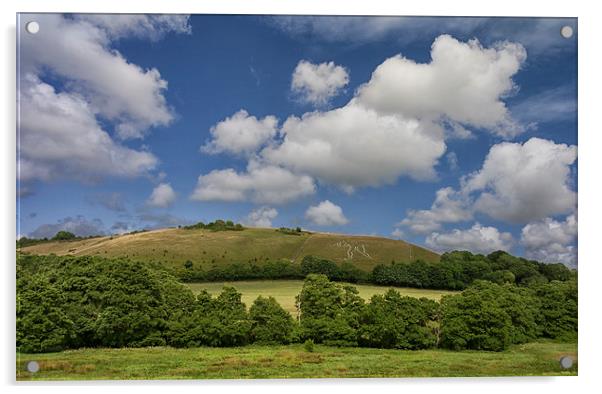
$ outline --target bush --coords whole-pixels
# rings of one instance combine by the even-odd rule
[[[263,344],[286,344],[291,342],[291,336],[294,326],[294,322],[290,314],[281,307],[276,300],[272,297],[265,298],[260,295],[254,302],[250,309],[250,319],[252,323],[251,334],[252,341]]]
[[[303,346],[305,351],[308,352],[314,352],[315,344],[313,340],[309,339],[305,341]]]

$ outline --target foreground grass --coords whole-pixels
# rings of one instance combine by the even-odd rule
[[[456,352],[441,350],[410,351],[316,346],[313,353],[305,352],[302,345],[276,346],[252,346],[233,348],[207,348],[177,349],[166,347],[118,349],[87,349],[35,355],[17,354],[17,380],[63,380],[166,379],[227,379],[250,378],[334,378],[357,377],[421,377],[577,375],[577,343],[539,342],[513,346],[503,352],[464,351]],[[573,357],[575,364],[570,370],[563,370],[559,364],[559,359],[566,355]],[[40,371],[35,374],[27,373],[25,366],[32,359],[40,364]]]
[[[261,280],[259,281],[208,282],[204,283],[186,283],[196,294],[204,289],[213,295],[216,295],[221,292],[224,286],[232,286],[242,293],[242,300],[248,308],[259,295],[274,297],[285,310],[294,315],[296,315],[295,298],[301,291],[303,284],[303,280]],[[435,300],[439,300],[444,295],[458,293],[452,291],[394,287],[398,291],[403,295],[420,298],[424,297]],[[350,284],[358,289],[360,296],[368,301],[375,294],[383,294],[391,287],[359,284]]]

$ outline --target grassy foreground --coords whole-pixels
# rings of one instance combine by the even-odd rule
[[[242,300],[248,308],[258,296],[263,295],[264,297],[271,296],[275,298],[282,307],[294,316],[296,315],[295,298],[301,291],[303,284],[303,280],[262,280],[258,281],[209,282],[203,283],[186,283],[196,294],[204,289],[213,295],[219,294],[224,286],[231,286],[236,288],[242,295]],[[459,293],[452,291],[394,287],[401,295],[415,297],[419,298],[424,297],[435,300],[439,300],[443,295]],[[350,284],[359,290],[359,295],[367,301],[375,294],[383,294],[391,287],[359,284]]]
[[[424,377],[485,376],[577,375],[577,343],[539,342],[512,346],[505,352],[466,351],[456,352],[441,350],[410,351],[316,346],[313,353],[305,352],[302,345],[276,346],[250,346],[234,348],[205,348],[177,349],[166,347],[114,349],[87,349],[35,355],[17,354],[17,380],[76,380],[153,379],[226,379],[249,378],[333,378],[356,377]],[[576,361],[570,370],[562,370],[558,360],[565,355],[571,356]],[[40,371],[34,374],[25,371],[25,365],[33,359],[40,364]]]

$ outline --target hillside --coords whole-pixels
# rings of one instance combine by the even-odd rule
[[[180,266],[188,259],[198,266],[206,267],[226,265],[232,262],[244,262],[251,261],[259,263],[283,259],[299,263],[305,255],[314,255],[340,263],[349,261],[362,270],[369,271],[379,263],[387,263],[393,260],[405,262],[420,259],[427,261],[439,261],[439,256],[435,253],[423,248],[401,241],[377,237],[324,233],[303,233],[299,235],[286,234],[270,228],[249,228],[242,231],[214,231],[199,229],[192,230],[171,228],[126,235],[101,237],[74,241],[59,241],[43,243],[22,248],[23,252],[38,254],[75,255],[95,255],[105,257],[127,257],[134,260],[166,262],[171,265]]]

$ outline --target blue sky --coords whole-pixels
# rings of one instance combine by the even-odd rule
[[[320,17],[87,15],[24,15],[20,18],[20,139],[18,235],[43,237],[64,229],[81,234],[114,233],[225,218],[251,225],[296,226],[316,230],[401,238],[436,250],[465,249],[483,253],[502,248],[527,257],[576,265],[577,19],[481,18]],[[35,35],[24,32],[26,22],[39,21],[41,31]],[[566,24],[576,33],[567,40],[559,32]]]

